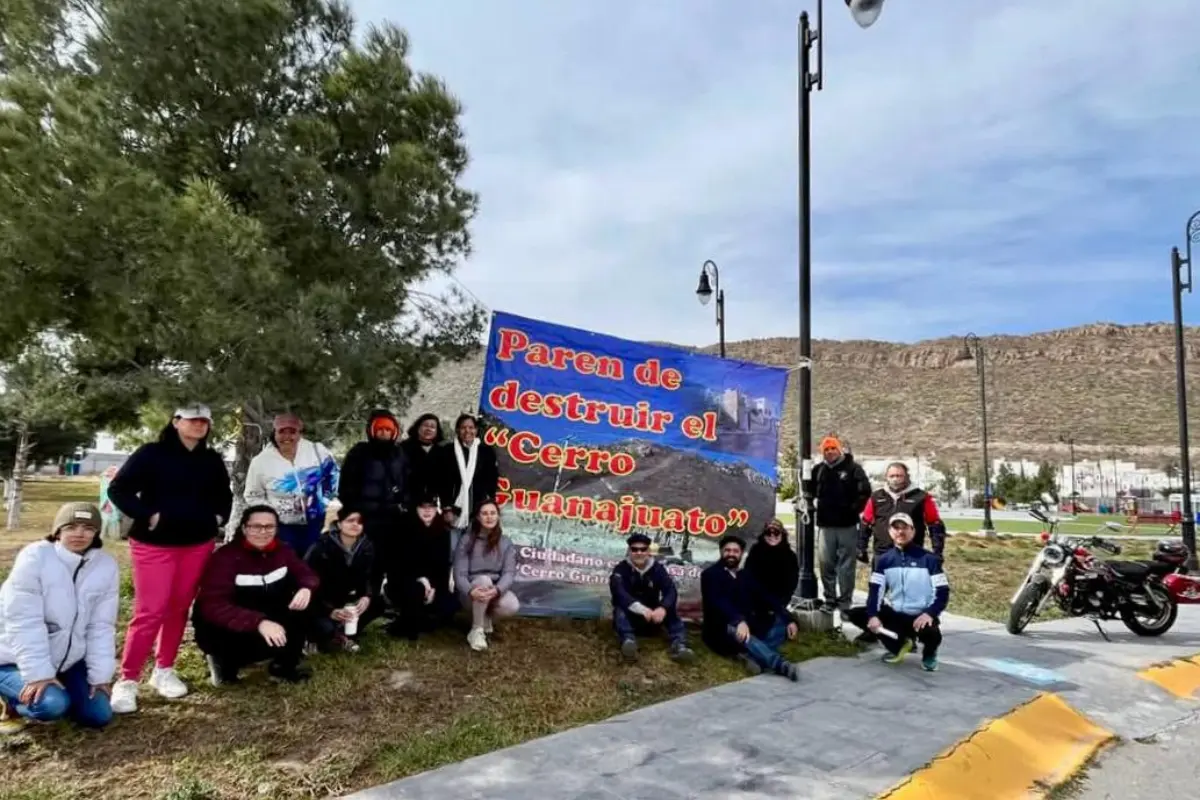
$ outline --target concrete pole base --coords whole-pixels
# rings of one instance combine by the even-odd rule
[[[818,610],[796,608],[790,612],[800,631],[818,632],[831,631],[834,626],[834,615]]]
[[[980,538],[996,538],[997,534],[996,530],[992,529],[979,529],[975,535]]]

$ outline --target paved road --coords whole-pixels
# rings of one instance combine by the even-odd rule
[[[1044,690],[1057,693],[1090,718],[1127,740],[1159,735],[1174,722],[1192,717],[1197,709],[1136,677],[1136,669],[1200,651],[1200,608],[1185,608],[1174,631],[1158,640],[1139,639],[1116,625],[1107,626],[1113,642],[1105,642],[1085,620],[1065,620],[1034,624],[1023,637],[1009,636],[1000,625],[948,615],[942,620],[947,634],[942,671],[931,676],[912,664],[892,670],[870,656],[854,659],[822,658],[802,665],[799,685],[768,676],[744,680],[448,766],[354,795],[355,800],[505,800],[800,800],[857,800],[878,795],[976,729],[983,720],[999,716]],[[1143,796],[1120,790],[1113,795],[1123,800]]]
[[[1160,798],[1192,798],[1200,788],[1200,714],[1177,727],[1140,741],[1131,740],[1123,742],[1104,754],[1092,768],[1088,770],[1077,791],[1062,793],[1076,800],[1156,800]]]

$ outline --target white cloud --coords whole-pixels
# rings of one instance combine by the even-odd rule
[[[813,99],[815,335],[911,339],[975,330],[981,333],[1050,328],[1097,318],[1134,321],[1168,314],[1165,256],[1200,196],[1200,103],[1191,84],[1200,64],[1200,18],[1193,0],[1018,0],[968,3],[961,0],[891,0],[878,25],[865,32],[854,27],[837,0],[829,0],[826,17],[826,87]],[[710,0],[677,3],[442,0],[401,6],[358,0],[354,9],[366,20],[389,18],[411,31],[416,64],[443,76],[464,102],[473,163],[468,182],[483,194],[473,256],[458,277],[492,307],[630,337],[706,344],[716,339],[711,308],[700,308],[693,294],[700,263],[709,257],[721,264],[731,339],[795,334],[796,326],[796,6],[779,0],[740,5]],[[1076,294],[1089,302],[1041,302]]]

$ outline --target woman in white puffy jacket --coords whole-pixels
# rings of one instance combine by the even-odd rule
[[[82,725],[99,729],[113,718],[109,698],[115,667],[115,626],[119,602],[119,571],[115,559],[100,550],[102,521],[99,510],[89,503],[70,503],[59,508],[49,539],[29,544],[21,550],[0,591],[0,721],[0,733],[11,733],[21,728],[27,719],[50,721],[67,717]]]

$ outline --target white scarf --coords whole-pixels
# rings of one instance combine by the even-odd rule
[[[460,509],[460,519],[468,519],[471,513],[470,500],[471,487],[477,463],[479,440],[475,438],[469,447],[469,458],[464,463],[463,447],[458,441],[452,442],[461,481],[460,491],[454,504]]]

